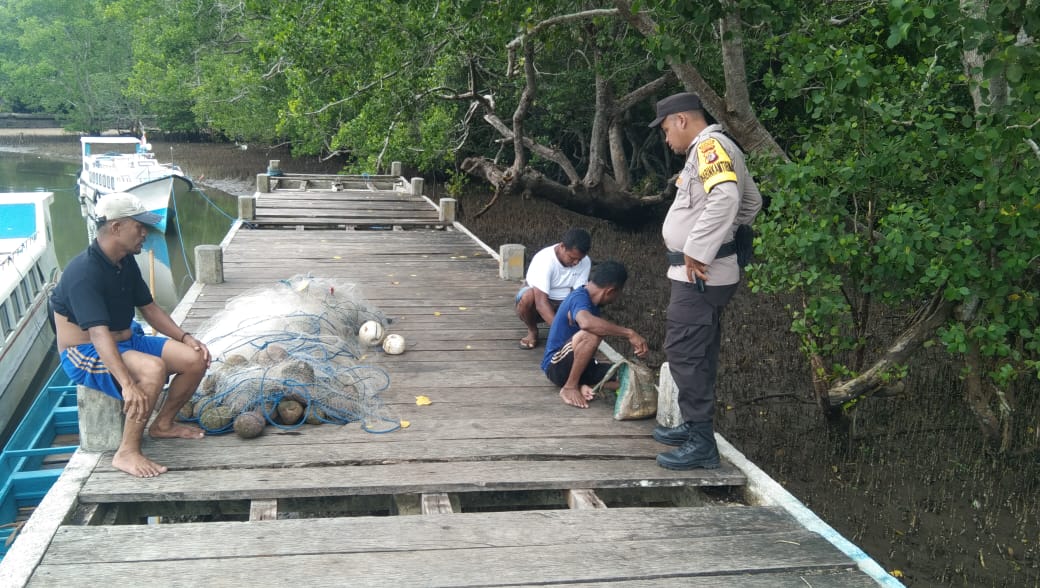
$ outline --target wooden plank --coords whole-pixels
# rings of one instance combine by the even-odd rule
[[[316,218],[323,216],[334,218],[338,216],[349,216],[357,214],[381,214],[394,215],[407,214],[421,216],[429,214],[439,214],[439,209],[425,202],[411,202],[405,201],[389,202],[383,201],[355,202],[338,202],[326,200],[305,202],[274,202],[266,201],[259,203],[256,209],[256,215],[273,216],[308,216]]]
[[[80,491],[81,502],[148,502],[186,500],[207,500],[268,499],[284,497],[307,497],[440,492],[475,492],[504,490],[694,486],[723,486],[744,484],[744,476],[734,468],[726,466],[713,470],[674,471],[660,468],[653,459],[620,459],[607,461],[595,460],[413,463],[363,466],[339,466],[304,468],[267,468],[170,471],[158,477],[142,481],[117,471],[95,472]]]
[[[324,219],[331,221],[342,218],[385,219],[407,218],[426,219],[432,217],[439,217],[439,209],[430,206],[407,203],[385,205],[365,204],[348,208],[317,204],[312,204],[300,209],[265,207],[258,207],[255,214],[257,219],[284,217],[289,218],[307,218],[316,221]],[[369,232],[383,232],[381,231],[365,231]],[[435,229],[442,232],[444,229]]]
[[[797,521],[778,507],[732,507],[710,506],[696,509],[643,507],[605,510],[565,510],[456,513],[448,527],[433,517],[365,517],[305,519],[286,519],[260,524],[225,522],[95,527],[63,526],[58,530],[44,564],[57,565],[191,559],[201,556],[216,558],[261,556],[320,555],[331,550],[340,553],[453,549],[472,546],[513,547],[528,545],[574,546],[590,541],[605,543],[667,539],[689,539],[801,532]],[[327,539],[335,537],[334,547]]]
[[[366,286],[359,294],[378,308],[380,300],[393,300],[399,305],[407,304],[411,301],[429,301],[437,299],[438,294],[443,295],[445,300],[458,301],[452,304],[445,302],[442,307],[449,308],[493,301],[510,304],[516,292],[516,287],[511,284],[481,288],[474,286],[456,286],[450,291],[446,291],[436,283],[429,283],[419,286],[407,287],[391,284],[388,278],[385,284],[374,284]],[[248,282],[246,292],[275,285],[279,280],[289,278],[300,273],[284,272]],[[207,288],[208,292],[204,291],[202,299],[214,297],[220,300],[221,290]],[[431,312],[438,309],[431,306]]]
[[[266,500],[254,500],[250,502],[250,506],[249,521],[276,520],[278,512],[278,501],[273,499]]]
[[[259,199],[257,203],[257,207],[294,209],[302,207],[330,209],[360,208],[365,209],[404,209],[429,210],[433,208],[428,201],[411,198],[387,198],[368,192],[344,191],[325,194],[308,193],[304,195],[293,195],[286,193],[277,194],[273,197],[266,197]]]
[[[410,287],[401,288],[388,286],[381,290],[385,295],[379,299],[369,295],[374,292],[368,288],[358,293],[371,305],[395,321],[397,316],[422,315],[431,315],[435,312],[445,312],[445,308],[453,310],[463,306],[468,310],[492,310],[504,317],[508,317],[509,322],[521,325],[512,307],[503,308],[503,303],[510,304],[516,292],[516,288],[510,287],[496,289],[497,296],[478,299],[474,298],[448,297],[433,299],[416,297],[406,302],[392,297],[393,292],[408,291]],[[214,292],[210,292],[192,305],[192,310],[198,314],[207,312],[214,313],[225,308],[228,299],[215,296]],[[547,327],[543,322],[540,329],[547,332]],[[453,293],[444,293],[450,297]]]
[[[495,420],[514,415],[521,411],[528,415],[550,418],[572,413],[578,409],[564,405],[555,392],[545,392],[542,397],[535,399],[539,402],[528,404],[498,404],[494,403],[472,404],[460,402],[452,402],[448,399],[440,398],[430,406],[416,407],[413,400],[405,400],[399,403],[389,400],[386,403],[395,416],[413,423],[427,419],[442,419],[463,413],[476,419]],[[603,422],[611,417],[606,413],[604,418],[597,422]],[[416,390],[416,395],[423,393]],[[427,395],[431,392],[426,390]]]
[[[409,271],[417,281],[438,277],[438,272],[448,270],[460,275],[466,275],[472,283],[480,283],[474,280],[473,267],[486,270],[497,268],[497,264],[487,256],[465,256],[450,252],[446,253],[422,255],[404,253],[386,252],[381,256],[371,256],[333,248],[328,250],[315,252],[308,256],[296,256],[286,263],[296,264],[297,269],[300,263],[316,264],[332,267],[352,268],[358,272],[368,272],[374,277],[393,276],[405,277]],[[269,259],[235,263],[236,268],[249,269],[267,267],[283,258],[272,253]],[[362,279],[366,276],[362,274],[351,279]]]
[[[369,242],[380,239],[395,246],[406,245],[420,241],[437,243],[444,242],[457,243],[461,245],[483,247],[479,242],[469,238],[465,233],[454,230],[435,231],[427,230],[415,230],[401,233],[399,237],[390,231],[356,231],[315,233],[301,237],[303,242],[316,241],[339,242],[350,243]],[[278,241],[291,241],[290,236],[285,230],[271,229],[256,230],[247,228],[236,234],[236,240],[229,245],[235,247],[248,247],[256,242],[267,238]]]
[[[535,416],[523,411],[512,410],[511,414],[492,420],[473,417],[453,406],[448,417],[425,417],[413,420],[408,429],[392,434],[384,435],[365,433],[355,424],[343,426],[331,425],[305,426],[289,431],[271,427],[260,437],[247,440],[232,434],[206,437],[205,441],[191,440],[155,440],[146,436],[144,449],[149,455],[166,457],[182,451],[206,451],[211,453],[234,451],[243,446],[291,451],[293,445],[314,445],[347,443],[382,444],[406,440],[410,443],[434,444],[440,440],[457,440],[474,439],[492,442],[507,442],[518,437],[529,439],[551,437],[568,444],[571,437],[648,439],[655,423],[651,420],[635,421],[617,421],[607,418],[591,419],[586,416],[575,416],[576,410],[565,411],[555,416]],[[416,407],[417,410],[431,407]]]
[[[569,508],[576,510],[603,509],[607,508],[606,504],[596,495],[595,491],[588,489],[571,489],[567,491],[567,503]]]
[[[185,444],[153,443],[146,448],[149,457],[168,467],[180,470],[280,467],[293,468],[354,465],[358,466],[415,462],[452,461],[466,462],[489,460],[609,459],[613,458],[648,459],[664,449],[647,436],[641,439],[621,438],[534,438],[502,437],[494,439],[439,439],[435,444],[426,439],[409,440],[408,430],[382,435],[367,434],[356,427],[350,427],[347,439],[338,443],[282,444],[278,438],[264,444],[254,443],[265,436],[235,444],[225,444],[218,452],[205,442]],[[112,471],[110,461],[104,460],[95,471]]]
[[[421,496],[421,514],[425,515],[434,514],[453,514],[454,512],[449,495],[445,493],[428,493]]]
[[[402,246],[391,247],[383,243],[365,243],[351,244],[329,243],[284,243],[269,243],[268,259],[280,259],[295,260],[327,257],[330,253],[352,255],[351,261],[398,259],[428,259],[440,256],[462,258],[463,256],[486,260],[491,258],[490,254],[480,248],[464,248],[454,244],[418,243],[406,247]],[[225,263],[259,263],[250,250],[229,250],[224,257]]]
[[[539,545],[516,547],[474,548],[315,555],[218,559],[207,557],[149,562],[101,563],[55,566],[43,563],[33,576],[31,586],[99,585],[140,574],[152,579],[190,578],[192,585],[220,585],[230,578],[248,578],[252,586],[281,586],[301,583],[330,586],[355,585],[435,586],[537,584],[606,581],[621,579],[717,575],[722,583],[733,574],[748,573],[761,569],[809,571],[851,568],[851,561],[815,534],[792,533],[701,539],[677,539],[601,544],[591,540],[582,543],[582,549]],[[597,558],[589,565],[595,545],[617,556]],[[443,517],[429,517],[433,520],[444,521]]]
[[[753,573],[729,575],[724,577],[715,576],[705,577],[660,577],[648,580],[627,580],[587,583],[566,583],[566,588],[718,588],[722,586],[729,588],[875,588],[879,585],[871,578],[857,569],[839,569],[790,572],[757,571]],[[533,584],[516,584],[516,588],[534,588]],[[563,584],[539,584],[536,586],[563,586]]]
[[[390,202],[384,201],[352,202],[348,203],[340,201],[321,200],[307,202],[267,201],[259,203],[256,209],[256,214],[262,214],[266,216],[318,216],[325,215],[331,217],[352,215],[358,213],[374,213],[397,214],[406,213],[416,215],[439,213],[438,209],[425,202],[412,202],[406,201]],[[307,207],[301,210],[298,206]]]
[[[347,223],[356,224],[364,223],[375,224],[399,224],[404,222],[419,223],[426,223],[439,220],[439,215],[436,210],[425,211],[377,211],[369,212],[361,210],[343,210],[321,214],[305,210],[279,210],[257,209],[255,219],[250,222],[258,223],[289,222],[312,223],[322,225],[330,225]]]
[[[389,227],[393,225],[423,227],[427,228],[444,226],[443,222],[439,221],[439,216],[432,215],[426,216],[415,213],[397,216],[385,215],[372,216],[358,215],[345,212],[338,215],[326,215],[319,218],[297,215],[286,214],[280,215],[263,215],[258,212],[256,217],[249,222],[257,227],[283,228],[287,226],[296,226],[302,231],[304,227],[313,227],[343,229],[348,225],[353,226],[382,226]]]

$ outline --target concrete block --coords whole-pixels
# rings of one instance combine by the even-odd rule
[[[249,221],[255,220],[256,216],[256,200],[255,196],[239,196],[238,201],[238,218]]]
[[[79,433],[80,447],[85,451],[95,452],[112,451],[117,449],[122,439],[125,416],[122,411],[122,401],[95,389],[80,385],[77,388],[77,400],[79,424]]]
[[[424,187],[424,179],[420,177],[416,177],[411,179],[411,191],[412,195],[417,196],[422,196]]]
[[[661,364],[658,388],[657,423],[670,428],[680,426],[684,421],[678,403],[678,389],[673,380],[670,371],[668,361]]]
[[[504,280],[522,280],[524,277],[525,246],[518,244],[504,244],[500,246],[500,278]]]
[[[454,223],[456,216],[456,208],[457,200],[452,198],[444,198],[439,200],[439,211],[440,215],[439,218],[441,222],[448,223]]]
[[[198,245],[195,249],[196,279],[199,283],[208,284],[218,284],[224,282],[222,252],[222,248],[217,245]]]

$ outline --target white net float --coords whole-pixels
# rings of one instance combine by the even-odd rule
[[[402,335],[396,334],[390,334],[385,337],[382,344],[384,351],[388,354],[396,355],[403,353],[405,349],[405,341]]]

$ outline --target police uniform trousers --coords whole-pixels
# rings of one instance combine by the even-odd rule
[[[703,293],[699,292],[695,284],[672,280],[670,301],[666,321],[665,350],[671,374],[678,389],[678,404],[684,421],[702,422],[713,420],[715,409],[715,385],[721,341],[721,321],[723,310],[736,291],[739,284],[720,286],[706,286]]]

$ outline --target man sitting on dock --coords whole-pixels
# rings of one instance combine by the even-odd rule
[[[542,249],[531,259],[525,279],[525,284],[519,291],[515,298],[516,313],[528,329],[528,333],[519,343],[521,349],[534,349],[538,342],[538,326],[541,321],[551,326],[557,309],[565,298],[576,288],[587,283],[592,261],[587,256],[591,246],[591,236],[584,229],[572,228],[564,233],[561,242]]]
[[[143,431],[170,373],[175,375],[169,386],[166,399],[148,430],[152,438],[202,438],[205,434],[200,428],[175,422],[178,411],[193,394],[209,366],[210,354],[206,346],[178,326],[166,312],[155,303],[133,255],[141,251],[150,226],[159,221],[159,217],[147,211],[135,196],[125,193],[103,195],[95,210],[98,224],[97,237],[86,250],[69,262],[51,297],[62,367],[75,383],[99,390],[122,401],[126,416],[122,439],[112,461],[114,467],[137,477],[154,477],[166,472],[167,468],[146,458],[141,451]],[[134,320],[135,306],[155,330],[170,338],[146,336]]]
[[[541,366],[551,382],[561,387],[560,396],[566,404],[587,409],[588,403],[594,396],[593,387],[603,379],[610,367],[594,358],[603,336],[626,337],[638,357],[645,357],[648,351],[647,341],[634,330],[617,325],[600,317],[600,307],[618,300],[627,280],[627,271],[621,262],[605,261],[592,268],[588,283],[576,289],[561,303],[552,322],[546,344],[546,350]]]

